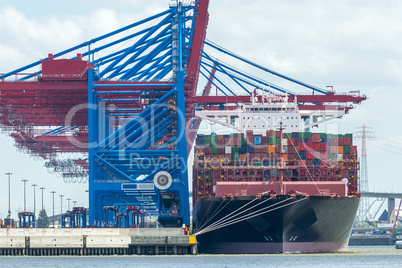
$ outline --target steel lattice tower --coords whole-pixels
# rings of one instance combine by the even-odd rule
[[[375,139],[374,132],[366,130],[369,128],[363,124],[363,126],[359,127],[361,130],[354,133],[358,135],[354,137],[362,139],[361,163],[361,167],[360,186],[361,192],[369,192],[368,173],[367,162],[367,158],[366,139]],[[369,201],[367,197],[362,197],[359,209],[359,220],[368,220],[370,217],[369,205]]]

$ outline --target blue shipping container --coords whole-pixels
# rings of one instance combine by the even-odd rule
[[[254,136],[254,144],[257,145],[261,145],[261,137],[256,136],[255,138]]]
[[[313,161],[313,165],[316,167],[320,166],[320,161],[321,163],[320,159],[314,159]]]
[[[254,146],[252,145],[248,145],[247,148],[247,152],[250,153],[254,153]]]
[[[246,154],[247,152],[247,147],[246,146],[242,146],[240,147],[239,148],[239,154]]]
[[[306,159],[306,151],[299,151],[299,159],[304,159],[302,160]]]
[[[202,136],[201,138],[197,138],[196,141],[196,145],[204,145],[204,139]]]

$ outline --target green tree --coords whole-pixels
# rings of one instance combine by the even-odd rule
[[[49,226],[49,221],[46,210],[44,210],[44,209],[40,211],[39,214],[37,222],[37,227],[40,228],[48,228]]]

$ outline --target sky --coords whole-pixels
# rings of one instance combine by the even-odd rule
[[[394,0],[375,1],[371,0],[350,0],[328,1],[306,0],[297,1],[287,0],[280,1],[266,0],[241,1],[236,0],[211,0],[209,8],[209,22],[207,30],[207,39],[252,61],[294,78],[322,88],[332,86],[337,93],[358,91],[369,98],[341,119],[334,122],[341,133],[353,133],[364,124],[370,128],[376,138],[367,142],[369,190],[373,191],[402,193],[402,179],[397,169],[402,160],[402,111],[398,100],[402,100],[402,16],[402,2]],[[0,1],[0,73],[5,73],[67,48],[167,9],[169,0],[141,0],[31,1]],[[87,206],[87,184],[65,184],[62,179],[48,173],[43,162],[18,152],[13,145],[12,139],[2,134],[0,138],[1,149],[0,158],[0,207],[0,218],[5,216],[8,209],[7,172],[11,172],[11,209],[15,219],[17,210],[23,208],[23,179],[27,179],[27,209],[33,210],[33,184],[45,187],[44,202],[49,214],[52,205],[51,191],[55,191],[55,212],[60,211],[60,194],[64,195],[62,210],[66,209],[66,197],[76,201],[78,205]],[[40,207],[40,190],[36,189],[36,208]],[[360,144],[361,140],[354,139],[355,144]],[[268,81],[273,77],[265,74]]]

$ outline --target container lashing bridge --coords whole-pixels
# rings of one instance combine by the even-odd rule
[[[229,110],[243,103],[251,103],[254,91],[288,97],[289,101],[297,102],[300,108],[311,112],[305,116],[311,119],[313,125],[317,118],[340,117],[366,98],[357,93],[340,95],[293,79],[245,59],[225,49],[206,39],[209,0],[197,0],[185,5],[179,1],[171,1],[167,10],[60,52],[51,54],[39,61],[0,75],[0,129],[14,138],[16,147],[26,153],[47,160],[45,165],[50,171],[61,175],[66,182],[74,182],[78,178],[88,178],[89,188],[89,226],[106,226],[111,216],[116,226],[143,225],[145,216],[156,217],[159,224],[164,227],[179,227],[190,224],[188,156],[201,123],[201,117],[195,117],[195,111]],[[247,65],[261,72],[270,74],[313,92],[309,95],[301,95],[242,71],[216,58],[220,54]],[[85,227],[87,212],[83,209],[64,216],[71,218],[71,227]],[[198,78],[206,80],[206,86],[197,97]],[[217,96],[211,96],[213,86],[217,89]],[[114,211],[103,208],[114,207]]]

